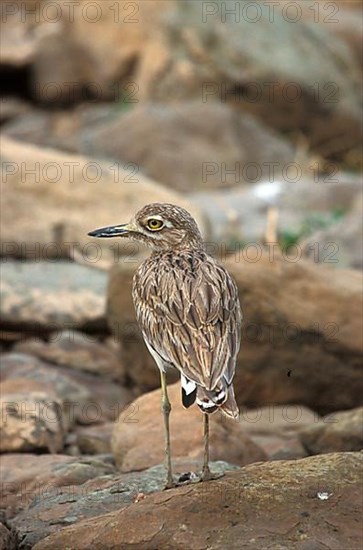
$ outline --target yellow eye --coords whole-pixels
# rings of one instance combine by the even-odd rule
[[[148,220],[147,225],[148,229],[152,231],[156,231],[162,229],[163,225],[164,225],[162,221],[156,218],[152,218]]]

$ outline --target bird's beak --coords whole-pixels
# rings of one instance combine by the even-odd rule
[[[92,231],[87,234],[92,237],[103,238],[110,238],[120,236],[129,233],[132,229],[129,224],[121,224],[123,225],[118,225],[101,228]]]

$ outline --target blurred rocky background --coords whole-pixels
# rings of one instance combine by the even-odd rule
[[[362,321],[362,1],[238,2],[167,0],[121,1],[1,0],[1,16],[1,307],[0,333],[1,371],[0,463],[1,473],[0,549],[93,548],[242,548],[320,549],[361,548],[360,517],[363,432]],[[163,450],[158,373],[137,329],[131,297],[131,277],[146,251],[127,241],[92,241],[86,233],[97,227],[126,221],[146,202],[180,203],[196,217],[205,237],[207,250],[225,264],[237,282],[244,313],[241,348],[235,380],[236,396],[242,411],[237,424],[216,415],[211,420],[211,456],[215,470],[228,473],[219,480],[160,493],[163,482]],[[172,445],[176,473],[199,470],[202,454],[202,418],[197,410],[182,410],[177,372],[170,372]]]

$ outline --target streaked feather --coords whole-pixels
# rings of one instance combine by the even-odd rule
[[[165,363],[172,364],[188,379],[209,392],[217,391],[222,377],[227,387],[226,394],[234,374],[236,359],[240,344],[240,335],[241,313],[236,285],[225,269],[203,251],[202,247],[195,250],[185,249],[173,253],[157,252],[151,255],[139,268],[134,276],[133,295],[137,318],[146,342],[156,350]]]

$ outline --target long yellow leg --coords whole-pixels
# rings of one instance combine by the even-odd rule
[[[170,438],[169,417],[171,409],[171,405],[169,399],[168,400],[167,387],[165,373],[161,371],[161,380],[162,402],[162,410],[164,419],[165,437],[165,468],[167,472],[166,486],[164,487],[167,489],[173,487],[174,483],[172,475],[171,457]]]
[[[207,413],[203,413],[204,421],[204,460],[202,474],[202,480],[206,481],[207,480],[211,479],[211,473],[209,467],[209,417]]]

